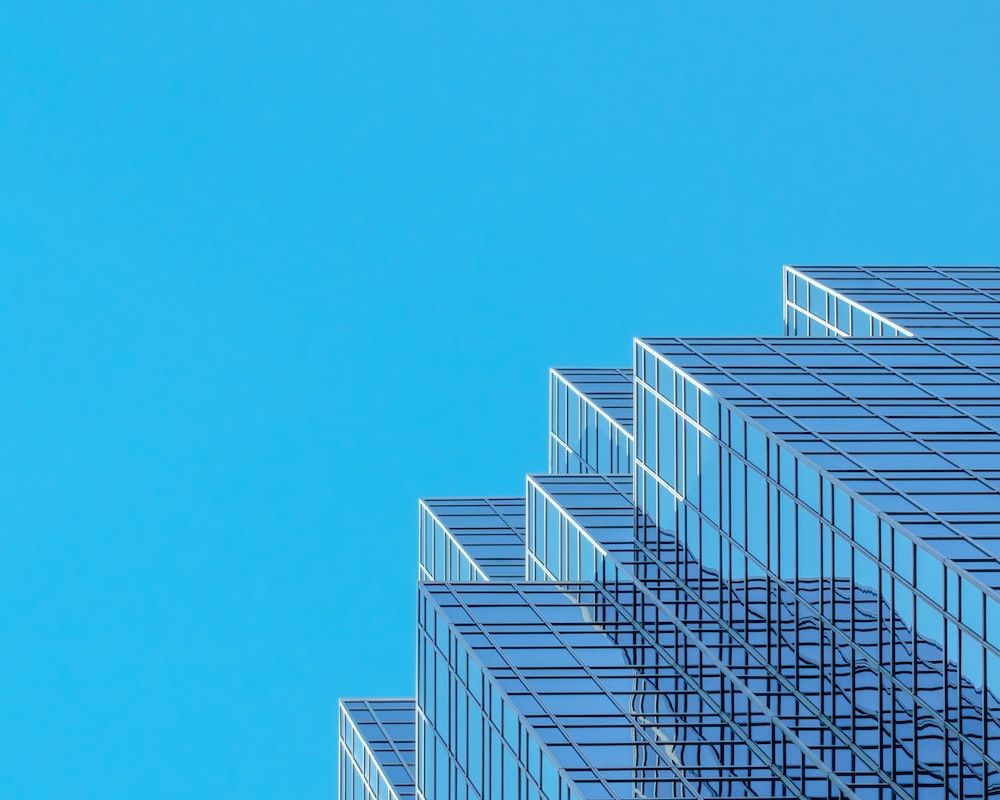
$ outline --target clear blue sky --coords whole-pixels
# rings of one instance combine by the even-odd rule
[[[35,2],[8,5],[0,37],[0,798],[333,798],[335,790],[335,709],[338,695],[411,694],[416,498],[425,495],[520,492],[525,472],[544,469],[547,366],[628,364],[632,335],[774,333],[780,330],[779,266],[786,262],[1000,262],[1000,55],[997,16],[984,5],[820,4],[354,2]]]

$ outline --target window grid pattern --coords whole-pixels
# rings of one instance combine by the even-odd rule
[[[937,558],[955,569],[996,599],[1000,583],[1000,535],[994,525],[1000,514],[1000,397],[996,385],[951,356],[946,362],[917,339],[882,345],[871,340],[834,340],[810,343],[789,339],[675,340],[661,339],[637,343],[637,357],[661,359],[666,370],[674,371],[685,395],[675,394],[669,380],[654,386],[637,376],[638,391],[646,413],[660,404],[662,413],[678,413],[707,439],[717,439],[720,428],[720,402],[750,422],[749,442],[739,446],[762,451],[765,441],[794,458],[797,451],[805,468],[827,475],[844,491],[900,527]],[[975,359],[974,348],[986,355],[995,348],[977,342],[966,349],[964,358]],[[701,424],[684,409],[704,407],[709,422]],[[652,426],[646,425],[646,444],[652,443]],[[685,474],[678,474],[676,484],[683,486]],[[670,474],[671,465],[664,463],[663,474]]]
[[[412,800],[415,796],[414,768],[416,759],[415,736],[415,703],[413,699],[366,698],[341,700],[339,707],[339,800]]]
[[[930,712],[937,727],[915,738],[915,745],[944,748],[944,779],[957,778],[958,764],[975,769],[957,784],[960,792],[981,790],[986,769],[995,782],[998,748],[995,699],[1000,673],[995,644],[1000,641],[996,600],[969,572],[960,572],[932,546],[954,545],[956,535],[914,542],[900,527],[859,500],[872,498],[872,492],[853,494],[843,486],[856,487],[858,467],[847,469],[820,471],[756,424],[781,419],[781,436],[815,460],[816,453],[796,439],[796,411],[782,405],[772,417],[762,414],[761,390],[809,400],[814,413],[817,401],[807,382],[797,382],[791,369],[775,377],[772,347],[792,345],[791,340],[660,340],[637,343],[638,473],[638,506],[663,528],[674,530],[707,568],[724,566],[738,577],[763,577],[790,586],[811,579],[827,592],[816,609],[800,591],[795,597],[856,645],[857,591],[877,600],[878,607],[942,650],[935,664],[912,657],[902,664],[892,648],[888,657],[857,652],[892,690],[890,712],[901,702]],[[808,353],[843,355],[859,342],[828,340],[807,348]],[[806,422],[807,442],[824,430],[823,416],[817,413]],[[847,614],[840,613],[839,585],[852,589]],[[906,497],[898,485],[886,497],[897,503]],[[855,440],[869,442],[871,431]],[[728,397],[720,403],[715,391]],[[876,476],[894,475],[881,469]]]
[[[865,332],[865,324],[855,325],[852,331],[842,324],[845,298],[897,328],[925,338],[980,338],[995,339],[1000,337],[1000,271],[996,267],[900,266],[786,266],[784,283],[786,332],[792,335],[823,335],[831,326],[838,329],[834,335],[894,335],[889,326],[880,334],[874,324],[872,332]]]
[[[422,583],[418,595],[417,656],[417,797],[423,800],[580,800],[581,795],[573,789],[563,770],[558,770],[542,735],[528,726],[502,687],[506,678],[494,674],[492,662],[480,660],[468,637],[460,635],[432,597],[438,597],[440,587],[447,587],[448,592],[478,585]]]
[[[494,580],[516,580],[524,577],[524,530],[525,502],[523,498],[454,498],[450,499],[423,499],[419,501],[418,538],[419,559],[418,576],[420,580],[485,581]]]
[[[633,461],[632,420],[632,372],[628,368],[566,368],[550,370],[549,453],[549,471],[553,473],[629,472]]]
[[[967,799],[1000,796],[1000,281],[1000,267],[786,267],[782,276],[785,338],[635,339],[632,369],[553,369],[549,377],[549,475],[527,475],[525,497],[420,501],[416,698],[410,703],[409,750],[365,716],[366,729],[341,710],[341,800],[516,800],[664,800],[668,798]],[[381,772],[385,759],[409,760],[409,777]]]
[[[913,335],[909,330],[853,299],[851,293],[844,294],[816,280],[809,271],[785,266],[783,280],[785,333],[790,336],[896,337]]]
[[[572,786],[586,798],[689,797],[831,798],[859,796],[850,785],[825,768],[806,745],[766,708],[766,704],[745,685],[740,664],[727,664],[664,605],[641,603],[632,584],[536,584],[494,584],[486,595],[474,585],[423,584],[421,602],[427,601],[494,676],[504,695],[546,747]]]
[[[608,548],[631,547],[635,541],[634,508],[631,499],[632,475],[529,475],[527,479],[527,517],[526,538],[527,576],[529,580],[586,581],[595,580],[607,582],[617,580],[615,563],[607,560]],[[575,498],[584,505],[575,516],[566,514],[563,510],[567,497]],[[605,496],[598,496],[593,490],[594,481],[608,485],[612,491]],[[592,509],[585,505],[588,501],[596,502]]]
[[[676,537],[650,525],[645,532],[646,542],[626,538],[634,531],[630,522],[620,521],[618,531],[601,528],[606,565],[594,579],[631,579],[645,603],[665,604],[709,643],[724,642],[727,648],[721,657],[729,664],[741,664],[748,685],[769,701],[771,710],[819,753],[830,768],[848,775],[866,788],[865,796],[885,798],[935,795],[942,791],[946,778],[925,732],[936,726],[936,718],[919,704],[911,704],[908,714],[895,707],[891,689],[853,656],[853,648],[864,649],[872,659],[916,659],[919,677],[931,675],[943,656],[941,647],[928,639],[915,640],[909,627],[881,612],[872,594],[856,590],[852,606],[850,582],[824,587],[820,581],[799,581],[794,588],[816,607],[825,601],[837,604],[836,617],[843,619],[852,612],[853,643],[833,635],[831,627],[804,603],[797,602],[792,592],[766,579],[735,576],[725,568],[729,559],[717,557],[723,568],[714,570],[704,568],[705,557],[695,559]],[[550,485],[546,496],[571,522],[618,513],[623,502],[630,502],[631,491],[604,476],[581,476],[561,486]],[[966,752],[963,789],[968,797],[982,793],[982,763]],[[974,689],[964,686],[970,706],[982,703]],[[554,571],[567,560],[556,556],[550,560]],[[912,696],[914,685],[900,681],[901,690]],[[995,718],[989,719],[993,739],[1000,731]],[[914,732],[920,730],[925,740],[918,749]]]

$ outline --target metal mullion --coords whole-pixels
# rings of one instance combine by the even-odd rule
[[[852,658],[855,658],[857,653],[860,653],[873,669],[878,672],[885,672],[885,668],[877,660],[873,660],[871,656],[845,633],[832,619],[829,623],[832,636],[843,638],[842,645],[852,651]],[[905,687],[899,687],[908,694],[914,697],[915,708],[918,706],[924,709],[932,718],[940,716],[937,710],[928,705],[925,700],[913,693]],[[789,589],[792,595],[798,598],[800,602],[811,608],[816,607],[806,599],[801,597],[793,590]],[[765,567],[766,576],[764,580],[769,582],[773,580],[779,585],[783,585],[783,582],[771,575]],[[831,614],[836,610],[836,596],[831,596]],[[723,533],[731,543],[743,550],[741,545],[734,540],[727,534]],[[831,651],[833,659],[831,664],[835,664],[835,660],[837,651],[835,644]],[[836,720],[835,707],[835,695],[831,695],[831,699],[834,704],[831,710]],[[899,681],[892,675],[887,673],[885,676],[895,683]],[[742,550],[750,559],[754,557],[748,551]],[[832,589],[833,595],[836,591]],[[768,608],[768,615],[770,612],[770,608]],[[908,580],[912,583],[912,578]],[[915,603],[915,593],[914,595],[914,605]],[[749,627],[749,619],[747,623]]]
[[[656,599],[657,598],[650,598],[650,599],[653,604],[658,606],[661,605]],[[747,645],[745,649],[755,649],[751,646]],[[794,689],[791,688],[793,687],[789,687],[793,693],[793,694],[797,694]],[[669,610],[665,609],[666,613],[670,614]],[[675,641],[675,648],[678,646],[676,640]],[[801,702],[801,700],[797,700],[797,702]],[[768,602],[768,607],[770,604],[770,602]],[[875,770],[877,773],[877,766]],[[703,605],[703,601],[698,601],[702,602]],[[766,708],[766,703],[765,706]]]
[[[854,464],[856,468],[894,492],[898,493],[895,489],[876,473],[858,463],[852,456],[836,445],[831,440],[821,437],[825,444],[835,452]],[[778,413],[787,416],[774,402],[762,396],[751,388],[742,380],[731,373],[728,369],[713,364],[714,369],[728,378],[759,400],[772,408]],[[776,350],[771,343],[759,337],[755,337],[751,340],[769,349],[776,356],[785,360],[793,367],[809,374],[832,389],[837,388],[810,369],[794,362],[786,355]],[[962,532],[954,529],[952,525],[935,512],[930,511],[915,500],[907,496],[908,500],[917,508],[943,525],[976,549],[988,556],[976,543]],[[948,564],[954,564],[956,571],[963,575],[968,575],[973,582],[986,592],[995,594],[995,591],[990,589],[966,570],[951,560],[935,554],[939,559]],[[684,346],[693,354],[705,358],[707,357],[691,347],[685,340],[671,340],[676,344]],[[848,340],[841,340],[846,344],[851,347],[860,355],[871,360],[871,356],[860,351]],[[827,475],[833,481],[840,484],[840,480],[825,470],[816,470],[822,475]],[[840,390],[836,390],[841,392],[844,398],[863,406],[863,402],[855,398],[849,397]],[[891,425],[908,439],[912,440],[915,438],[897,426]],[[731,410],[735,410],[745,418],[753,419],[736,406],[730,406]],[[933,449],[929,448],[933,452],[946,460],[950,460],[942,453]],[[892,368],[883,365],[876,361],[872,362],[891,372]],[[982,483],[980,478],[969,472],[970,477]],[[912,385],[923,388],[904,377],[899,376]],[[920,538],[906,530],[906,532],[916,541]],[[722,398],[716,397],[720,403],[730,404]],[[958,471],[966,471],[957,465],[953,465]],[[857,493],[849,489],[849,495],[853,497]],[[963,412],[959,410],[961,416],[970,416]],[[765,430],[765,436],[769,437],[773,436]],[[990,558],[990,563],[995,562],[994,558]],[[883,512],[875,511],[876,515]],[[660,358],[667,360],[661,354]],[[1000,596],[995,599],[1000,600]]]

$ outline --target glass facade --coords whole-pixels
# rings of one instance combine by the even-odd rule
[[[608,559],[608,551],[623,547],[630,550],[634,541],[634,508],[632,500],[632,476],[602,475],[539,475],[527,477],[527,579],[535,580],[581,581],[610,578],[608,571],[615,569],[615,561]]]
[[[614,473],[631,472],[633,440],[632,370],[622,368],[575,368],[571,369],[551,369],[550,375],[549,450],[549,472],[554,473]]]
[[[840,275],[840,279],[829,280],[830,272],[815,268],[785,267],[784,292],[785,334],[791,336],[894,337],[913,335],[909,330],[878,312],[874,307],[886,308],[884,304],[862,287],[865,280],[860,274],[846,286],[841,270],[833,270],[834,276]],[[895,307],[892,312],[894,320],[898,318]],[[900,293],[895,293],[897,304]],[[880,281],[876,277],[871,283]]]
[[[406,800],[415,796],[415,707],[413,699],[372,699],[342,699],[339,708],[339,795],[342,800]]]
[[[974,338],[996,339],[1000,334],[1000,308],[996,302],[1000,291],[1000,274],[996,267],[870,266],[830,267],[785,267],[784,293],[787,333],[794,335],[830,335],[824,331],[836,329],[834,335],[873,336],[917,335],[927,339]]]
[[[785,267],[785,336],[765,338],[635,339],[632,370],[552,370],[550,389],[550,473],[527,476],[524,501],[509,500],[506,539],[467,538],[500,527],[486,501],[421,501],[415,717],[415,793],[421,800],[722,797],[980,798],[1000,795],[1000,344],[1000,267]],[[629,438],[615,445],[615,423]],[[621,408],[625,379],[630,411]]]
[[[450,499],[420,499],[419,504],[419,519],[418,538],[419,545],[418,576],[420,580],[465,581],[516,580],[524,577],[525,567],[524,535],[525,500],[521,498],[454,498]]]

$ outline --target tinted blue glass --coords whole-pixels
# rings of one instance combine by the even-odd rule
[[[717,797],[876,798],[984,797],[1000,793],[1000,354],[1000,270],[989,268],[789,268],[783,280],[789,338],[636,340],[633,369],[554,370],[550,376],[549,474],[528,476],[526,497],[425,501],[420,522],[416,742],[408,758],[419,767],[411,790],[423,800],[466,800]],[[397,763],[378,773],[379,751],[400,736],[377,737],[363,722],[358,735],[342,726],[342,797],[394,799]]]

